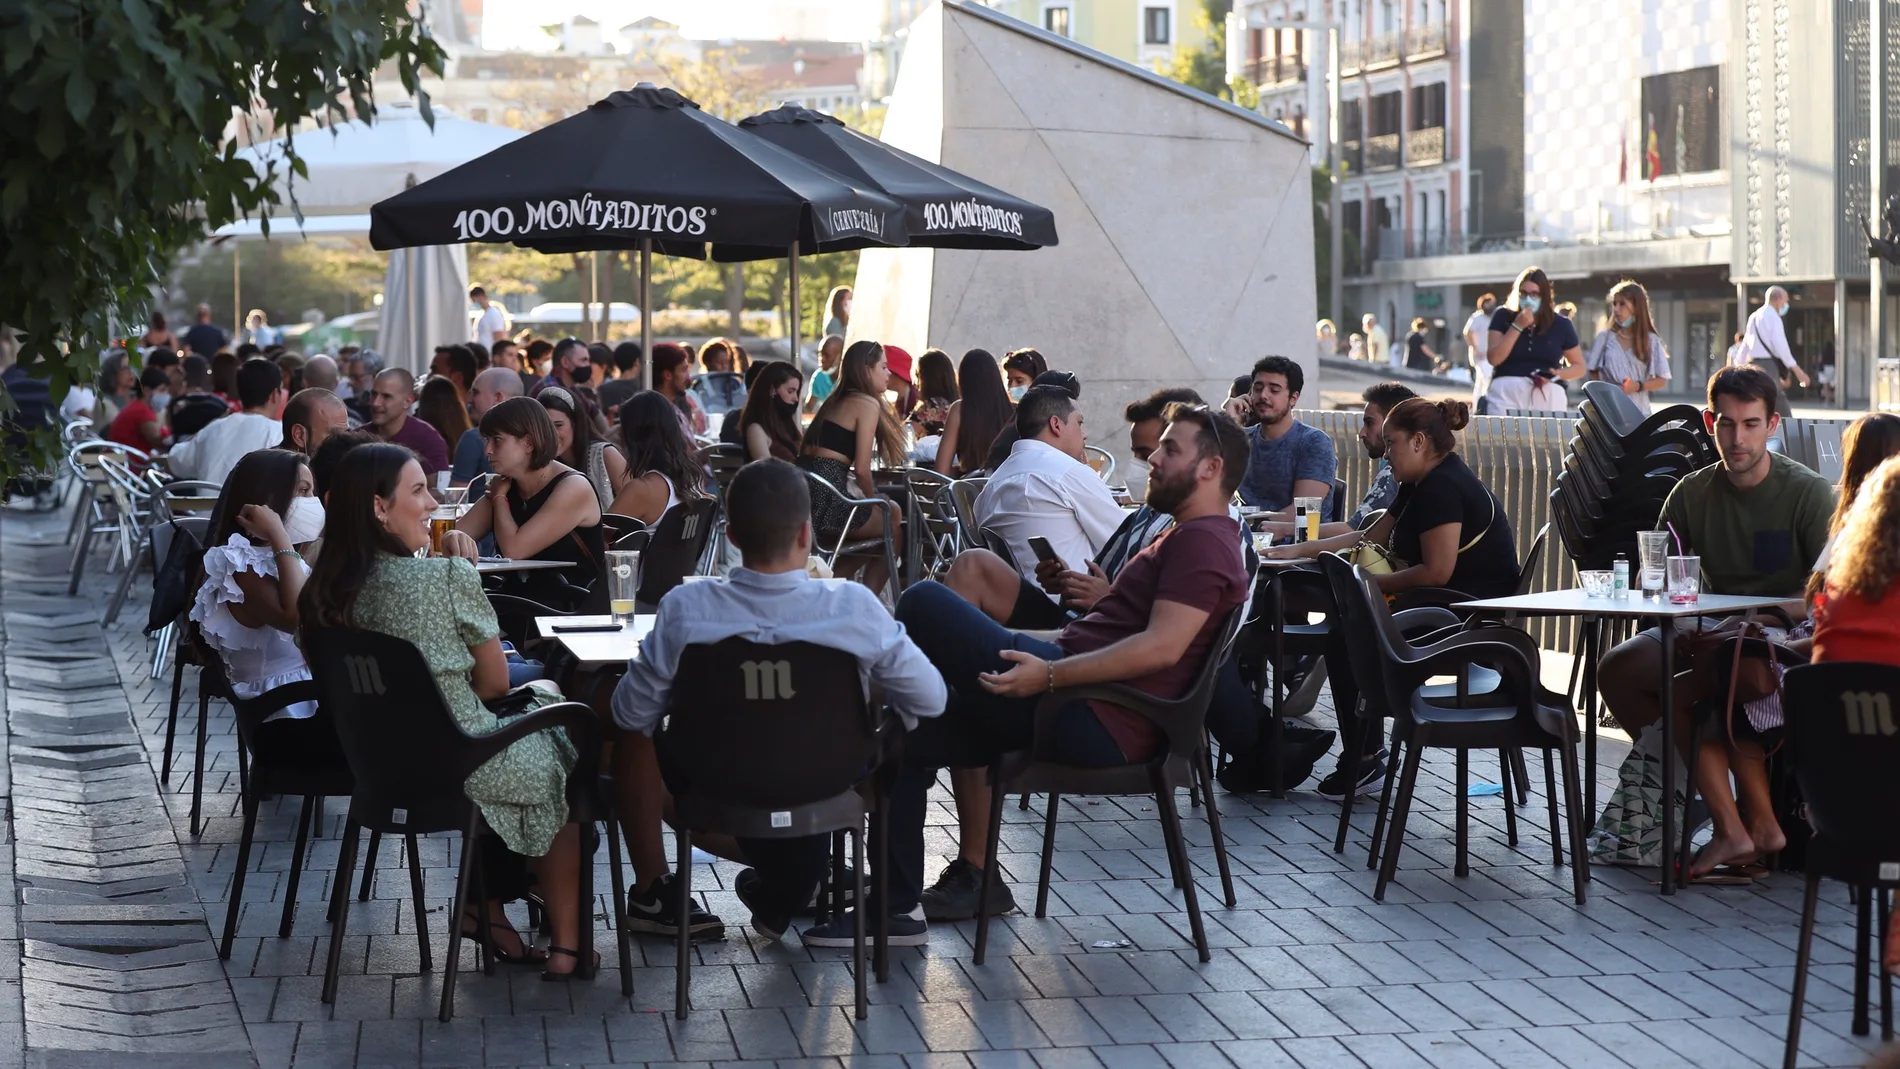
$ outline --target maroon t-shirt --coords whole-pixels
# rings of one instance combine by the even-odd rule
[[[431,425],[412,415],[407,415],[400,430],[384,439],[392,444],[405,446],[416,454],[426,477],[432,486],[437,472],[451,469],[446,445],[440,433]]]
[[[1171,601],[1208,612],[1208,618],[1179,662],[1139,678],[1121,681],[1164,699],[1178,699],[1190,688],[1228,614],[1247,597],[1247,577],[1240,549],[1238,524],[1224,514],[1195,519],[1171,527],[1123,565],[1109,590],[1088,615],[1069,624],[1058,636],[1057,643],[1070,656],[1094,651],[1146,630],[1155,601]],[[1159,730],[1144,718],[1110,703],[1091,702],[1097,716],[1129,761],[1143,761],[1153,755],[1162,740]]]

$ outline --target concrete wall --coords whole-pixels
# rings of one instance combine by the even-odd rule
[[[1075,370],[1085,382],[1084,407],[1099,443],[1125,453],[1119,413],[1127,402],[1164,386],[1191,385],[1213,400],[1260,355],[1279,353],[1299,359],[1315,384],[1313,234],[1306,145],[1281,127],[984,9],[934,4],[914,24],[882,137],[890,143],[1053,209],[1061,245],[1031,252],[906,249],[864,251],[856,281],[851,335],[893,342],[914,352],[933,345],[957,355],[967,348],[1037,347],[1055,367]]]

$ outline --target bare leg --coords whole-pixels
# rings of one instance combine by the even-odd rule
[[[1744,825],[1730,786],[1730,755],[1726,740],[1710,739],[1701,742],[1697,748],[1696,783],[1709,808],[1714,827],[1713,838],[1696,856],[1691,865],[1690,878],[1705,875],[1719,865],[1752,859],[1757,853],[1757,845]]]
[[[1786,847],[1786,837],[1779,825],[1774,809],[1765,764],[1765,756],[1759,745],[1751,742],[1737,742],[1731,756],[1741,805],[1749,835],[1759,854],[1774,853]]]
[[[1597,676],[1598,684],[1605,706],[1623,729],[1633,737],[1643,729],[1661,718],[1661,647],[1655,631],[1645,631],[1609,650],[1601,659]]]
[[[957,555],[945,577],[944,584],[994,621],[1007,625],[1014,611],[1021,584],[1020,575],[1000,557],[985,549],[971,549]]]
[[[578,826],[570,823],[562,827],[545,856],[527,859],[539,885],[549,915],[551,946],[577,949],[583,906],[578,899]],[[548,972],[563,973],[571,971],[581,963],[568,955],[552,955],[547,962]],[[592,903],[587,903],[585,911],[591,918]]]
[[[613,752],[613,776],[617,805],[634,875],[634,889],[644,890],[670,871],[661,824],[665,809],[665,792],[652,739],[639,733],[622,731],[617,737]]]
[[[961,859],[980,869],[984,863],[986,837],[988,833],[991,801],[984,768],[960,769],[952,768],[950,772],[952,789],[956,804],[959,827],[959,847]]]

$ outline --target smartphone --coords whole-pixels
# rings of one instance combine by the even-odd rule
[[[1056,563],[1059,567],[1062,563],[1047,538],[1040,536],[1030,536],[1027,540],[1027,544],[1038,560],[1045,563]]]
[[[619,624],[557,624],[551,626],[551,631],[558,634],[577,633],[596,633],[619,632],[623,627]]]

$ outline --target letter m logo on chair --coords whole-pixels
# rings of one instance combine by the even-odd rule
[[[344,661],[349,675],[352,691],[357,694],[368,694],[381,695],[385,693],[385,685],[380,675],[379,664],[375,658],[362,656],[345,656]]]
[[[788,700],[795,696],[791,676],[791,665],[789,661],[760,662],[748,661],[741,663],[740,668],[744,676],[745,696],[747,701],[760,701]]]
[[[1899,730],[1893,719],[1890,698],[1885,692],[1847,692],[1840,694],[1847,721],[1847,732],[1852,735],[1877,735],[1892,736]]]

